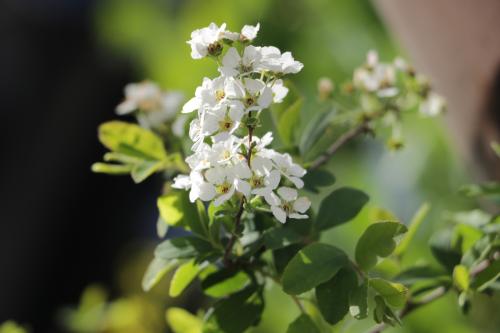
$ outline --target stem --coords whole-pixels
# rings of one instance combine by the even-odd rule
[[[333,143],[323,154],[313,161],[308,170],[313,170],[318,168],[323,165],[335,154],[338,149],[346,143],[360,134],[368,130],[367,122],[362,122],[361,124],[351,129],[342,135],[335,141]]]
[[[449,288],[442,286],[430,293],[424,298],[420,302],[415,302],[409,301],[400,313],[399,316],[401,319],[403,318],[412,312],[423,306],[428,304],[440,298],[446,294]],[[379,324],[370,330],[369,333],[379,333],[387,328],[387,324]]]
[[[299,309],[301,313],[306,313],[305,309],[299,298],[295,295],[289,295],[292,299]],[[259,270],[262,275],[269,278],[274,282],[279,285],[282,286],[281,282],[274,276],[262,270]]]
[[[232,265],[232,261],[230,259],[231,252],[234,245],[238,237],[237,232],[240,226],[243,212],[244,210],[245,197],[243,196],[241,199],[240,204],[235,220],[234,229],[231,237],[225,249],[223,259],[224,265],[228,267]],[[251,167],[251,162],[252,148],[251,150],[252,141],[253,127],[248,126],[248,143],[249,147],[247,156],[246,157],[248,167]],[[251,111],[248,116],[251,117]]]
[[[245,201],[244,197],[242,197],[240,202],[240,206],[236,216],[236,220],[231,238],[225,249],[223,260],[225,266],[229,267],[232,263],[232,262],[229,257],[230,257],[232,250],[237,238],[237,231],[241,223],[241,219],[244,209],[244,201]]]

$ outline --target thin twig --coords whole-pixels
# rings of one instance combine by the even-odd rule
[[[289,295],[292,299],[299,309],[301,313],[306,313],[303,305],[299,298],[295,295]],[[275,283],[280,286],[282,286],[281,282],[274,276],[262,270],[259,270],[262,275],[269,278]]]
[[[327,162],[335,153],[339,148],[352,139],[362,133],[368,131],[367,123],[363,121],[363,123],[351,129],[342,135],[334,142],[332,144],[324,153],[311,163],[309,170],[313,170],[318,168]]]

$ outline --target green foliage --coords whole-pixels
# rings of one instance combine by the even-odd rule
[[[398,222],[392,222],[389,221],[385,222],[380,222],[372,224],[367,228],[358,241],[356,246],[355,255],[356,261],[362,269],[369,270],[377,264],[377,258],[379,257],[383,258],[388,256],[393,252],[396,247],[396,243],[394,238],[406,232],[407,228],[402,224]]]
[[[351,188],[344,187],[336,190],[329,194],[321,203],[315,225],[316,229],[322,231],[345,223],[354,218],[368,201],[368,196],[361,191]]]
[[[16,323],[16,322],[10,320],[5,322],[0,325],[0,333],[27,333],[28,331],[24,328]]]
[[[306,314],[302,314],[292,322],[289,326],[286,333],[305,333],[303,332],[312,333],[320,333],[320,332],[313,320],[312,321],[311,317]]]
[[[170,284],[169,295],[172,297],[176,297],[180,295],[186,288],[196,277],[199,273],[200,269],[193,259],[183,264],[178,267],[173,276]]]
[[[288,146],[292,145],[295,139],[295,133],[299,124],[301,109],[303,105],[303,98],[299,93],[296,87],[287,80],[286,84],[290,90],[286,101],[275,105],[271,108],[276,127],[281,140],[284,144]]]
[[[203,324],[201,320],[187,311],[181,308],[171,307],[166,312],[166,318],[169,325],[173,332],[174,333],[202,333]]]
[[[350,294],[356,289],[358,282],[356,273],[351,267],[345,267],[340,270],[328,281],[316,287],[315,292],[319,309],[324,319],[329,323],[333,325],[342,320],[349,311],[350,303]]]
[[[172,260],[166,260],[159,258],[154,258],[149,265],[144,275],[142,282],[142,287],[144,291],[148,291],[158,284],[163,277],[171,270],[177,265],[178,261],[174,259]]]
[[[407,297],[408,289],[403,285],[399,283],[395,283],[379,278],[374,278],[369,280],[369,285],[384,299],[385,303],[395,308],[401,308],[405,305]]]
[[[98,133],[99,139],[102,144],[112,152],[104,155],[105,162],[114,162],[119,164],[101,163],[95,163],[92,167],[93,172],[112,174],[130,174],[135,183],[140,183],[154,173],[162,170],[170,164],[161,138],[152,132],[137,125],[119,121],[111,121],[100,125]]]
[[[305,292],[332,278],[341,268],[347,264],[347,257],[343,251],[330,245],[319,243],[314,243],[300,250],[289,262],[284,271],[282,279],[283,289],[286,293],[293,294],[300,294]]]

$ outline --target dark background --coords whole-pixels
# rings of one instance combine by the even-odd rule
[[[120,101],[124,84],[137,78],[127,59],[100,53],[94,42],[90,22],[93,1],[45,1],[12,0],[0,2],[0,105],[2,126],[0,145],[0,322],[10,318],[27,323],[37,332],[52,332],[56,330],[54,317],[56,308],[65,304],[76,303],[81,292],[88,283],[96,281],[110,286],[117,255],[126,243],[141,236],[154,236],[154,223],[140,220],[154,213],[155,194],[160,190],[154,181],[135,186],[129,178],[115,178],[90,173],[90,165],[100,159],[104,150],[97,141],[96,130],[99,123],[112,118],[115,105]]]

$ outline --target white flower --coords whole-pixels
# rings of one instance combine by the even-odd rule
[[[208,110],[204,115],[204,119],[202,132],[208,135],[213,135],[212,139],[215,143],[227,139],[240,125],[240,121],[244,114],[243,105],[239,102],[234,102],[232,103],[224,103],[214,108]]]
[[[252,165],[252,175],[249,181],[251,188],[252,188],[251,193],[257,195],[263,196],[270,195],[271,192],[277,188],[280,182],[281,176],[280,172],[277,170],[268,171],[268,169],[260,167],[262,165],[256,166],[253,160]]]
[[[191,177],[187,175],[182,175],[182,174],[177,176],[173,179],[174,183],[172,184],[172,188],[181,189],[187,190],[191,188]]]
[[[241,31],[240,36],[240,40],[245,41],[251,41],[256,38],[258,32],[260,28],[260,23],[257,23],[255,26],[247,25],[244,26]]]
[[[240,100],[243,104],[247,112],[252,111],[259,111],[269,107],[273,99],[273,95],[272,91],[263,81],[254,79],[246,78],[239,80],[230,77],[227,92],[228,98]]]
[[[191,189],[190,198],[193,201],[199,198],[204,201],[214,200],[214,205],[218,206],[231,198],[234,194],[237,191],[248,197],[251,189],[249,183],[242,179],[247,179],[251,176],[251,172],[247,165],[243,162],[227,167],[216,167],[208,169],[205,173],[205,181],[197,183],[193,182]]]
[[[280,187],[277,191],[278,195],[272,192],[264,198],[270,206],[273,214],[280,223],[285,223],[287,218],[302,219],[308,218],[308,216],[304,214],[310,207],[311,203],[307,197],[303,197],[297,198],[298,196],[297,190],[287,187]]]
[[[283,100],[287,95],[289,91],[289,90],[285,85],[284,87],[283,80],[279,79],[272,83],[271,87],[273,95],[273,102],[276,103],[281,103]]]
[[[206,158],[212,166],[214,166],[231,163],[239,163],[245,160],[245,158],[239,154],[240,140],[234,136],[229,136],[226,140],[219,142],[215,143],[208,149],[206,149]]]
[[[227,93],[228,85],[229,83],[226,78],[221,76],[216,78],[212,80],[208,78],[204,78],[201,86],[197,87],[195,92],[195,96],[191,99],[184,105],[182,109],[182,113],[189,113],[200,109],[204,106],[208,106],[212,107],[216,105],[221,102],[225,101]]]
[[[304,182],[299,178],[306,174],[306,170],[297,164],[293,163],[293,161],[290,155],[286,153],[287,154],[280,154],[276,152],[272,155],[272,159],[277,170],[279,170],[283,176],[292,182],[296,187],[300,189],[304,186]]]
[[[199,59],[203,58],[209,54],[214,55],[218,55],[222,50],[222,46],[219,41],[223,39],[225,35],[226,24],[224,22],[219,28],[215,23],[211,23],[208,27],[196,30],[191,33],[191,39],[187,43],[191,45],[191,57],[194,59]]]
[[[442,113],[446,108],[446,102],[444,98],[436,93],[430,92],[427,97],[420,105],[419,111],[422,115],[429,116],[436,116]]]
[[[278,48],[271,46],[266,47],[262,47],[260,50],[262,57],[260,68],[264,70],[270,71],[279,74],[294,74],[299,72],[303,68],[303,64],[300,62],[295,60],[290,52],[286,52],[282,54]]]
[[[396,71],[394,65],[390,64],[380,63],[378,61],[378,54],[374,51],[370,51],[367,56],[366,64],[363,66],[355,70],[353,76],[353,84],[360,89],[375,93],[380,97],[393,97],[399,93],[398,89],[394,86],[396,78]]]
[[[224,56],[222,60],[222,67],[218,68],[220,73],[226,76],[236,76],[239,74],[245,74],[253,72],[257,70],[259,62],[261,56],[259,48],[250,45],[244,48],[243,54],[242,58],[236,49],[237,48],[231,47]]]

